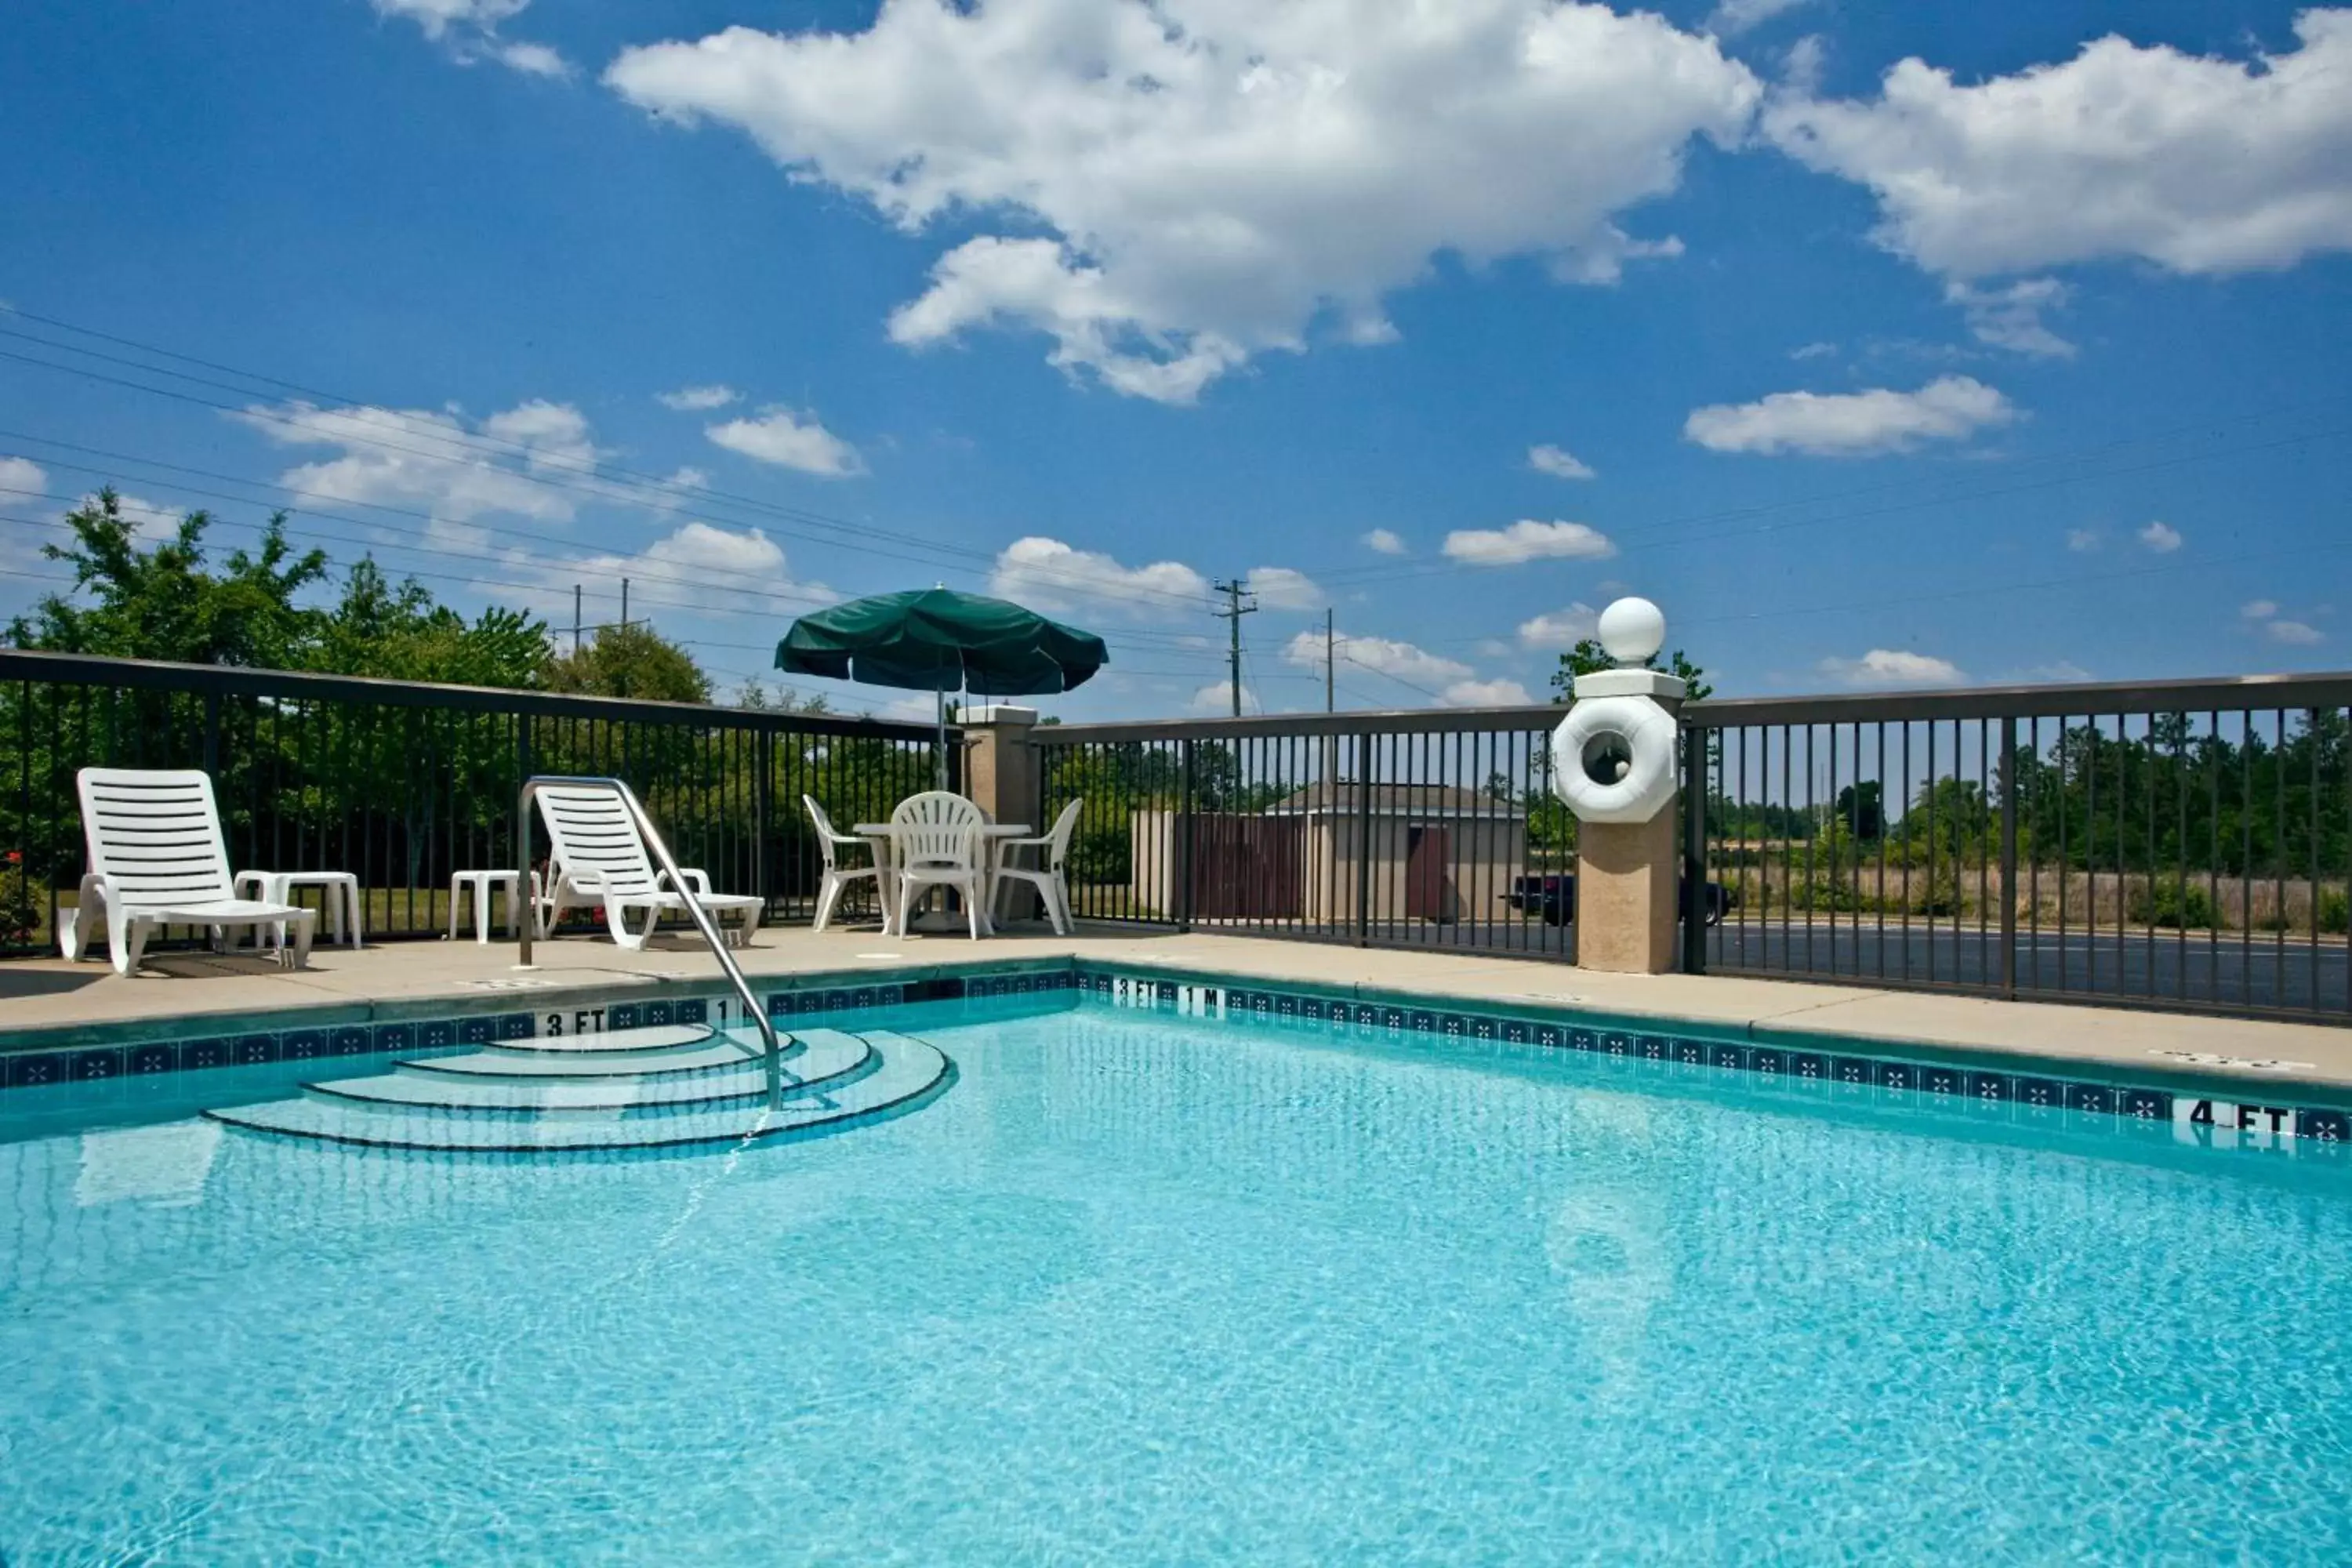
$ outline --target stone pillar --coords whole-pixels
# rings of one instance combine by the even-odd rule
[[[1671,805],[1644,823],[1579,822],[1576,901],[1577,966],[1614,973],[1663,973],[1679,969],[1679,892],[1681,857],[1677,810]],[[1645,697],[1671,713],[1678,710],[1685,692],[1682,681],[1647,669],[1625,668],[1578,677],[1574,693],[1579,700],[1620,696]]]
[[[966,748],[964,775],[966,795],[999,823],[1029,824],[1034,831],[1043,831],[1033,820],[1038,809],[1040,782],[1035,754],[1028,740],[1039,716],[1035,709],[999,704],[967,708],[960,719]]]
[[[1028,738],[1039,717],[1036,709],[998,704],[967,708],[959,720],[964,737],[964,794],[1000,824],[1027,825],[1033,833],[1042,833],[1045,826],[1035,819],[1041,804],[1041,781],[1037,755]],[[1024,884],[1011,885],[1004,908],[1013,919],[1030,918],[1039,908],[1034,889]]]
[[[1679,853],[1676,814],[1670,810],[1643,824],[1580,824],[1576,908],[1577,963],[1580,967],[1617,973],[1660,973],[1677,969],[1677,896]]]

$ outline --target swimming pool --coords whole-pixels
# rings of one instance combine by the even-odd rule
[[[902,1009],[891,1024],[952,1057],[961,1079],[917,1114],[812,1142],[677,1159],[530,1163],[353,1150],[254,1135],[185,1114],[219,1100],[221,1074],[188,1074],[131,1125],[81,1130],[38,1089],[0,1097],[0,1552],[11,1562],[264,1562],[307,1552],[372,1562],[1613,1561],[2344,1560],[2352,1527],[2352,1176],[2339,1147],[2294,1139],[2224,1151],[2113,1117],[1927,1121],[1873,1097],[1795,1100],[1749,1074],[1429,1034],[1342,1038],[1097,1005],[1038,1012],[1019,1002]]]

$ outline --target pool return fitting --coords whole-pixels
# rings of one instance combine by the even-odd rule
[[[1612,602],[1599,617],[1599,637],[1616,668],[1575,678],[1571,710],[1551,736],[1551,787],[1578,820],[1577,962],[1580,967],[1626,973],[1664,973],[1676,967],[1678,736],[1675,710],[1686,693],[1684,680],[1645,667],[1664,643],[1664,614],[1647,599],[1629,597]]]

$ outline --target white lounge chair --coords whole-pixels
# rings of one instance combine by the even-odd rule
[[[540,935],[549,935],[565,910],[602,907],[612,939],[625,950],[641,951],[665,912],[687,910],[688,896],[714,918],[731,912],[740,916],[738,943],[747,942],[761,922],[765,901],[758,896],[714,894],[705,871],[682,867],[686,890],[666,886],[667,873],[657,873],[624,802],[606,789],[556,787],[541,788],[536,798],[552,844],[552,889],[538,900]],[[642,928],[632,932],[628,925],[629,911],[645,911]]]
[[[962,891],[972,940],[979,940],[986,876],[981,858],[985,816],[973,802],[950,792],[931,790],[902,801],[892,816],[898,909],[897,931],[907,931],[913,905],[924,888],[949,886]]]
[[[274,929],[280,963],[289,962],[286,928],[292,927],[291,964],[306,965],[315,928],[315,912],[288,903],[237,899],[211,780],[205,772],[84,768],[76,775],[90,866],[79,887],[77,909],[59,911],[58,939],[65,958],[78,962],[102,925],[107,931],[113,967],[126,976],[138,967],[144,945],[156,929],[174,923],[206,927],[217,944],[232,926]]]
[[[1067,935],[1072,926],[1065,867],[1069,841],[1083,807],[1083,798],[1074,798],[1062,809],[1046,836],[1001,840],[995,847],[995,863],[990,877],[989,903],[993,911],[1000,891],[1007,882],[1026,882],[1037,888],[1052,928],[1057,935]],[[1038,854],[1038,864],[1027,867],[1014,862],[1013,856],[1033,851]]]
[[[892,932],[892,902],[889,870],[878,846],[867,839],[838,832],[819,803],[813,796],[803,794],[803,803],[812,819],[823,858],[823,876],[812,930],[824,931],[844,889],[849,883],[868,878],[875,880],[885,935]],[[875,857],[874,864],[862,867],[843,865],[842,851],[863,848]]]

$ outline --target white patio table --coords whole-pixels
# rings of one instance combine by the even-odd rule
[[[884,872],[877,880],[884,883],[885,928],[888,930],[897,903],[894,869],[897,864],[895,825],[888,823],[856,823],[852,831],[873,846],[877,863]],[[984,824],[981,826],[983,879],[992,869],[997,842],[1032,836],[1033,829],[1026,825]],[[979,916],[983,935],[993,935],[993,924],[990,910],[983,906]]]

